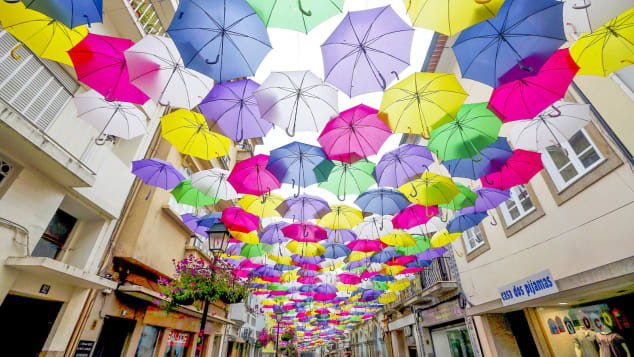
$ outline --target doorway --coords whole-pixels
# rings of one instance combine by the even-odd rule
[[[93,357],[120,357],[125,347],[129,336],[135,328],[136,320],[115,317],[109,316],[104,317],[104,323],[97,341]]]
[[[63,302],[35,299],[16,295],[8,294],[0,307],[0,321],[9,322],[3,333],[0,336],[0,343],[3,347],[3,352],[10,356],[18,356],[37,357],[40,353],[62,306]]]

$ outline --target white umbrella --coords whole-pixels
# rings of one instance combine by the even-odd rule
[[[73,100],[77,109],[77,113],[78,117],[86,121],[101,132],[95,141],[98,145],[106,142],[100,138],[103,134],[107,135],[111,135],[125,139],[131,139],[147,132],[146,122],[148,117],[132,103],[113,101],[108,101],[100,94],[93,90],[89,91],[76,96]]]
[[[555,145],[559,145],[563,142],[567,141],[590,122],[590,110],[589,105],[559,101],[552,106],[548,108],[533,119],[528,120],[516,121],[514,126],[511,131],[509,138],[515,149],[522,149],[530,151],[541,151],[547,147]]]
[[[338,94],[335,88],[325,83],[310,71],[291,71],[289,72],[272,72],[254,94],[261,114],[262,118],[285,129],[289,136],[294,136],[296,131],[321,131],[325,125],[330,119],[338,114]]]
[[[156,102],[162,105],[167,105],[187,109],[191,109],[200,103],[209,92],[214,84],[212,79],[192,69],[186,68],[180,55],[173,41],[167,37],[148,35],[124,52],[125,57],[131,83],[140,89]]]
[[[287,257],[292,255],[293,254],[286,246],[287,243],[276,243],[272,245],[271,244],[271,248],[268,253],[269,254],[273,256]]]
[[[238,194],[231,184],[227,180],[231,171],[216,168],[200,171],[192,174],[192,186],[200,191],[206,196],[216,198],[223,200],[229,200],[239,198]]]
[[[431,218],[427,223],[413,227],[404,231],[412,235],[419,235],[428,236],[432,233],[444,229],[448,222],[443,222],[439,217],[435,216],[436,217]]]
[[[359,239],[378,239],[381,237],[391,234],[394,230],[393,225],[391,220],[394,217],[386,215],[384,216],[374,214],[370,216],[365,218],[364,221],[353,228],[353,232],[357,235]]]
[[[564,2],[563,11],[563,19],[566,26],[566,30],[574,35],[579,36],[583,33],[589,33],[594,31],[603,25],[632,7],[632,0],[572,0]]]

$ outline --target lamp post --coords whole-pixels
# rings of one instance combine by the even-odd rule
[[[217,223],[210,227],[207,232],[209,237],[209,250],[213,256],[211,278],[212,280],[214,274],[213,267],[215,267],[218,257],[226,251],[229,243],[229,233],[226,226],[222,223]],[[200,357],[202,354],[204,332],[206,324],[210,301],[209,299],[205,299],[204,302],[202,317],[198,337],[195,356]]]
[[[281,308],[279,308],[275,310],[276,319],[277,323],[277,331],[276,346],[276,350],[275,357],[278,357],[279,344],[280,334],[280,321],[283,314],[283,312]]]

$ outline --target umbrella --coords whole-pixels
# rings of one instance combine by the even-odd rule
[[[326,251],[323,256],[326,258],[334,259],[347,256],[350,254],[351,250],[343,244],[333,243],[326,243],[322,245],[326,250]]]
[[[447,231],[450,233],[461,233],[473,227],[478,225],[483,219],[487,217],[487,212],[481,213],[461,213],[457,214],[450,219],[447,225]]]
[[[201,112],[205,117],[211,130],[219,132],[237,142],[246,139],[264,137],[273,126],[269,122],[262,120],[254,95],[255,91],[260,85],[249,79],[235,81],[222,83],[216,85],[206,96],[202,101],[199,106]]]
[[[381,112],[387,114],[386,121],[394,133],[420,133],[425,139],[429,139],[430,132],[434,129],[455,119],[460,107],[468,95],[453,74],[437,73],[414,73],[385,91],[381,104]]]
[[[219,134],[211,132],[208,128],[207,124],[202,115],[185,109],[179,109],[161,117],[162,132],[162,136],[182,153],[186,155],[191,155],[206,160],[222,156],[228,155],[228,151],[231,140],[228,138]],[[183,162],[187,159],[185,155]]]
[[[393,232],[394,228],[391,221],[392,217],[390,216],[381,216],[375,214],[365,218],[363,222],[358,224],[354,227],[354,231],[359,238],[366,239],[378,239],[383,236],[388,235]]]
[[[213,212],[198,218],[198,220],[197,224],[201,226],[207,227],[209,228],[220,222],[220,220],[222,216],[222,212]]]
[[[588,33],[595,32],[620,14],[629,10],[632,6],[631,2],[622,0],[602,0],[599,6],[590,6],[598,4],[587,0],[576,2],[565,2],[563,13],[565,25],[571,28],[571,33],[577,37],[582,33]]]
[[[388,292],[381,294],[377,299],[378,302],[384,304],[388,304],[397,300],[398,298],[398,296],[393,292]]]
[[[379,240],[363,239],[358,239],[347,244],[346,246],[354,252],[377,252],[381,250],[387,246]]]
[[[459,183],[455,183],[459,190],[459,194],[454,197],[450,203],[444,204],[440,204],[439,207],[445,208],[457,211],[458,210],[465,207],[473,206],[477,198],[477,194],[476,194],[469,188]]]
[[[513,127],[510,134],[510,140],[515,148],[531,151],[541,151],[550,146],[557,145],[561,146],[561,143],[567,141],[581,129],[590,123],[590,104],[584,104],[570,103],[561,101],[552,105],[533,119],[518,121]]]
[[[339,115],[328,122],[319,137],[318,140],[325,152],[328,159],[340,161],[348,163],[352,163],[377,153],[387,138],[392,134],[390,129],[377,115],[379,110],[360,104],[339,114]]]
[[[247,233],[259,229],[259,221],[258,217],[245,211],[241,208],[237,207],[229,207],[224,209],[222,215],[221,222],[224,223],[229,231],[236,231],[243,232]]]
[[[381,237],[380,241],[388,245],[401,247],[416,246],[416,240],[408,233],[404,231],[400,230],[395,230],[388,235]]]
[[[184,224],[195,234],[202,235],[200,236],[208,237],[207,231],[210,227],[200,225],[198,217],[194,216],[189,213],[180,215],[180,216]],[[235,255],[237,254],[232,254],[228,249],[226,254],[231,255]]]
[[[437,248],[433,247],[419,254],[414,255],[421,261],[425,261],[425,260],[429,261],[436,258],[443,256],[447,250],[447,248],[443,247],[439,247]]]
[[[399,190],[407,196],[410,201],[426,206],[431,206],[448,203],[459,193],[459,189],[451,179],[451,178],[426,171],[417,179],[400,187]],[[428,211],[427,216],[430,216]]]
[[[342,273],[344,274],[338,274],[338,278],[342,283],[347,284],[355,285],[361,283],[361,278],[358,276],[354,274],[346,273]]]
[[[242,248],[240,252],[240,255],[244,257],[248,258],[265,255],[265,251],[263,249],[261,244],[245,244]],[[269,289],[270,291],[270,287],[268,287]]]
[[[283,228],[289,224],[285,222],[278,222],[267,225],[264,229],[264,232],[260,232],[258,233],[261,243],[271,244],[288,242],[289,238],[285,237],[282,231],[282,227]]]
[[[22,2],[26,8],[31,9],[46,15],[62,23],[69,28],[75,28],[79,26],[94,23],[98,23],[102,22],[102,0],[23,0]],[[16,1],[5,1],[8,3],[18,2]]]
[[[487,210],[495,208],[510,198],[510,192],[507,190],[502,191],[494,188],[484,187],[473,190],[474,192],[477,196],[477,197],[473,206],[463,208],[459,211],[462,213],[473,213],[486,212]]]
[[[281,187],[281,185],[275,176],[265,168],[268,162],[269,156],[259,154],[237,163],[234,167],[227,181],[234,186],[237,192],[246,194],[261,195],[265,193],[270,193],[270,191]]]
[[[327,202],[319,197],[303,194],[297,197],[290,197],[283,201],[277,208],[284,218],[287,218],[300,221],[306,221],[312,219],[316,219],[320,218],[325,214],[331,211],[331,210]]]
[[[444,125],[432,131],[428,146],[429,150],[435,153],[442,160],[448,160],[477,157],[474,161],[479,161],[483,158],[478,155],[480,151],[497,140],[502,123],[492,112],[487,109],[487,103],[476,103],[472,104],[466,104],[461,107],[455,120]]]
[[[406,207],[404,210],[393,217],[392,222],[395,228],[402,229],[408,229],[425,224],[433,217],[439,213],[438,207],[434,206],[428,207],[414,203]]]
[[[219,200],[206,196],[198,190],[191,185],[191,179],[180,181],[180,183],[170,192],[174,197],[178,203],[185,204],[195,207],[198,207],[210,205],[215,205]]]
[[[327,1],[319,0],[281,0],[277,1],[261,0],[246,0],[251,5],[267,27],[271,27],[284,28],[307,33],[315,27],[333,16],[342,12],[344,0],[331,0]]]
[[[249,194],[245,194],[237,203],[247,212],[254,214],[260,218],[269,217],[279,217],[280,213],[275,208],[285,200],[281,197],[274,194],[268,194],[265,200],[261,197]]]
[[[286,247],[293,253],[305,256],[320,256],[326,252],[325,248],[319,244],[310,242],[306,242],[290,241]]]
[[[270,42],[264,24],[247,2],[243,0],[181,0],[174,16],[167,31],[177,46],[186,66],[206,75],[219,82],[223,82],[242,77],[253,76],[261,62],[271,49]]]
[[[484,187],[493,187],[501,190],[505,190],[514,186],[527,183],[534,176],[544,168],[541,159],[541,153],[534,152],[517,149],[514,153],[503,166],[501,171],[484,176],[480,179]]]
[[[474,1],[448,0],[435,1],[415,0],[403,1],[408,5],[407,12],[412,22],[413,26],[431,29],[448,36],[452,36],[465,29],[473,25],[496,16],[496,15],[505,0]]]
[[[168,190],[172,189],[177,186],[180,182],[186,180],[185,176],[176,169],[175,169],[171,163],[155,158],[147,159],[132,161],[132,173],[134,174],[146,184],[162,188]]]
[[[213,86],[213,80],[205,75],[185,67],[178,51],[173,41],[168,37],[153,35],[147,35],[140,41],[128,49],[124,53],[129,74],[130,83],[140,89],[156,102],[162,105],[172,106],[191,110],[200,102]]]
[[[408,199],[400,192],[395,189],[387,188],[376,188],[364,192],[355,200],[355,204],[361,208],[363,212],[375,213],[380,215],[393,214],[399,213],[409,205]]]
[[[73,101],[77,109],[77,116],[86,121],[99,131],[98,135],[95,139],[95,143],[102,145],[106,141],[102,139],[102,135],[113,135],[128,140],[146,133],[147,129],[146,123],[147,119],[146,115],[134,105],[130,103],[111,101],[106,100],[102,95],[93,90],[74,96]]]
[[[69,50],[86,37],[88,33],[87,29],[84,25],[73,29],[69,28],[62,23],[37,11],[26,9],[22,3],[10,3],[3,0],[0,4],[0,21],[4,30],[8,32],[30,49],[39,57],[45,58],[71,66],[74,66],[67,52]],[[22,57],[15,55],[15,51],[22,45],[20,44],[11,50],[10,55],[16,60]]]
[[[312,223],[302,222],[300,223],[295,223],[285,226],[282,230],[284,236],[292,239],[296,241],[305,242],[310,242],[315,243],[327,239],[327,234],[325,230],[319,226]]]
[[[89,34],[67,52],[76,70],[78,80],[105,96],[107,100],[116,100],[139,104],[144,104],[149,98],[146,94],[129,82],[129,76],[124,51],[133,46],[134,42],[128,39],[93,34]]]
[[[374,263],[383,263],[390,260],[394,259],[397,255],[397,253],[394,247],[388,247],[370,257],[370,261]]]
[[[231,236],[239,241],[243,242],[247,244],[257,244],[261,243],[257,234],[253,231],[247,233],[238,231],[231,231]]]
[[[588,74],[604,76],[631,64],[634,62],[634,32],[633,28],[634,20],[634,8],[630,8],[629,10],[616,17],[605,24],[595,31],[589,34],[584,34],[579,38],[575,42],[570,48],[570,53],[575,62],[581,67],[579,74]],[[610,8],[601,6],[602,10]]]
[[[394,281],[389,284],[389,290],[394,291],[400,291],[404,290],[411,285],[411,283],[409,279],[400,279]]]
[[[502,121],[506,122],[523,119],[531,119],[560,99],[564,97],[572,80],[579,69],[577,65],[570,56],[568,49],[562,49],[555,52],[542,67],[536,75],[532,77],[519,79],[505,84],[493,90],[489,103],[489,107]]]
[[[214,168],[212,169],[199,171],[192,174],[192,185],[207,196],[223,200],[230,200],[238,198],[238,194],[231,184],[228,183],[227,179],[230,173],[229,171],[218,168]]]
[[[499,171],[504,163],[512,156],[513,152],[508,143],[507,138],[503,137],[499,137],[496,141],[486,147],[479,152],[475,154],[473,158],[466,158],[443,161],[442,163],[448,170],[452,177],[462,177],[475,180],[490,173]]]
[[[332,230],[328,228],[325,228],[327,235],[327,243],[341,243],[345,244],[357,239],[356,234],[352,230],[346,229],[338,229]]]
[[[410,53],[414,30],[399,17],[390,6],[357,11],[348,12],[341,22],[329,37],[322,45],[322,53],[324,65],[325,80],[333,85],[351,97],[366,93],[385,90],[388,84],[401,72],[409,66]]]
[[[328,120],[338,114],[338,103],[337,90],[324,82],[310,71],[291,71],[287,72],[272,72],[262,84],[255,94],[262,118],[285,129],[288,136],[294,136],[296,131],[321,131]]]
[[[449,244],[462,235],[462,232],[456,233],[450,233],[445,229],[437,232],[431,237],[430,244],[432,248],[438,248]]]
[[[325,227],[332,229],[350,229],[362,222],[363,218],[362,213],[355,209],[345,205],[333,205],[330,212],[326,214],[319,220],[319,224]]]
[[[412,144],[406,144],[384,154],[376,165],[375,174],[379,186],[398,187],[410,181],[423,172],[434,161],[431,153],[426,147]]]
[[[453,46],[454,51],[463,77],[475,80],[496,87],[508,82],[536,74],[549,57],[562,45],[566,42],[562,19],[563,9],[563,3],[555,0],[506,0],[495,17],[463,30]]]
[[[425,251],[430,248],[430,244],[429,239],[423,236],[412,236],[416,242],[415,246],[400,247],[396,247],[395,250],[397,253],[406,256],[412,256],[415,254],[419,254]]]
[[[320,163],[326,159],[324,151],[319,147],[297,142],[293,142],[271,151],[267,166],[267,169],[281,182],[288,183],[298,187],[298,196],[301,187],[306,187],[318,182],[313,169]]]
[[[376,182],[373,175],[375,166],[374,163],[363,160],[350,164],[338,161],[326,160],[316,166],[314,170],[319,182],[318,186],[336,195],[340,201],[344,201],[347,194],[358,194],[366,190]]]

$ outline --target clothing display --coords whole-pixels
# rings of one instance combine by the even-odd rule
[[[586,329],[582,329],[573,337],[573,341],[577,357],[600,357],[598,347],[596,340],[596,334],[592,331]]]
[[[596,340],[599,345],[600,349],[600,357],[630,357],[628,353],[625,350],[622,345],[625,341],[622,336],[613,332],[608,333],[600,333],[596,334]]]

